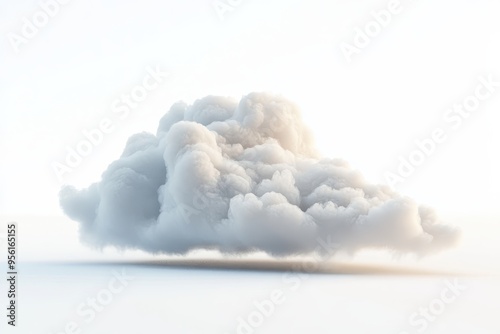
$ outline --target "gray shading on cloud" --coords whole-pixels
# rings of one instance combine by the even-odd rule
[[[103,174],[101,181],[81,191],[67,185],[60,191],[60,203],[65,213],[72,219],[79,222],[82,241],[96,247],[114,246],[123,249],[138,249],[153,253],[183,254],[196,249],[210,249],[232,254],[260,251],[276,256],[307,254],[318,251],[318,240],[327,238],[338,250],[353,253],[362,249],[385,249],[399,253],[429,254],[451,247],[457,242],[460,233],[457,229],[441,223],[432,209],[419,205],[409,198],[400,195],[386,186],[367,183],[359,172],[353,169],[344,160],[323,158],[316,152],[311,131],[303,123],[297,106],[283,97],[265,93],[252,93],[237,101],[224,97],[208,96],[188,105],[182,102],[174,104],[160,121],[156,135],[144,132],[130,137],[120,158],[112,163]]]

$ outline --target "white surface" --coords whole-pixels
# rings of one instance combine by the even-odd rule
[[[283,273],[186,269],[178,269],[161,266],[99,265],[63,265],[26,263],[22,266],[19,288],[21,292],[19,302],[19,326],[15,330],[9,329],[4,333],[56,333],[64,329],[67,323],[74,321],[84,333],[98,334],[103,333],[236,333],[237,317],[246,317],[255,310],[254,302],[268,298],[272,290],[279,289],[284,292],[284,300],[254,333],[330,333],[334,332],[351,333],[417,333],[416,327],[412,327],[408,321],[409,316],[421,307],[427,307],[432,300],[439,297],[441,291],[445,286],[445,277],[434,277],[347,275],[310,275],[294,291],[291,284],[282,282]],[[429,325],[426,333],[466,333],[495,334],[500,330],[497,317],[500,297],[500,286],[498,278],[473,278],[459,277],[460,281],[467,289]],[[78,305],[105,288],[114,271],[123,270],[134,278],[124,290],[115,296],[112,302],[89,323],[77,313]]]

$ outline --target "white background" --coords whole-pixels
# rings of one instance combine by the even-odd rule
[[[128,136],[139,131],[155,132],[158,121],[172,103],[182,99],[189,102],[209,94],[239,97],[253,91],[269,91],[286,96],[301,107],[304,120],[314,132],[319,149],[324,156],[344,158],[373,182],[385,182],[384,173],[396,170],[399,155],[407,157],[415,148],[414,141],[428,137],[436,127],[447,127],[448,138],[397,190],[437,209],[444,221],[459,226],[464,232],[464,241],[458,249],[418,263],[428,266],[468,270],[499,271],[500,215],[497,208],[500,195],[499,121],[500,91],[485,102],[455,131],[442,122],[446,110],[473,93],[481,75],[500,79],[500,3],[492,0],[466,1],[401,1],[401,10],[371,43],[347,61],[340,48],[341,43],[353,43],[356,28],[363,29],[373,18],[370,13],[387,7],[388,1],[281,1],[243,0],[221,20],[210,0],[172,1],[72,1],[67,4],[16,53],[8,38],[9,33],[20,34],[24,17],[31,19],[40,8],[38,1],[0,2],[0,177],[0,234],[8,221],[17,221],[20,227],[22,259],[26,261],[102,259],[103,254],[80,246],[75,223],[64,217],[59,207],[57,194],[63,183],[84,187],[98,180],[107,165],[119,156]],[[74,147],[83,137],[80,131],[97,127],[102,118],[112,118],[116,129],[60,183],[53,170],[52,162],[65,160],[66,146]],[[113,101],[143,81],[147,67],[158,65],[172,75],[123,121],[110,111]],[[104,258],[135,258],[144,254],[107,250]],[[488,298],[486,292],[476,298]],[[34,296],[30,303],[40,302]],[[21,321],[28,323],[28,314]]]

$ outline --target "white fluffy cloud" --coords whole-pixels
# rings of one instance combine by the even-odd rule
[[[176,103],[160,121],[156,135],[144,133],[134,135],[129,139],[121,157],[103,173],[101,182],[81,191],[67,186],[60,191],[60,202],[66,214],[80,223],[82,240],[93,245],[140,249],[155,253],[185,253],[194,249],[215,249],[230,253],[262,251],[279,256],[310,253],[317,249],[319,239],[328,239],[340,250],[352,252],[365,248],[384,248],[399,252],[427,254],[452,246],[457,240],[459,231],[440,223],[432,210],[394,192],[385,186],[368,184],[359,173],[342,160],[321,158],[316,152],[311,133],[304,125],[297,107],[284,98],[264,93],[251,93],[238,102],[228,98],[209,96],[196,101],[192,106]]]

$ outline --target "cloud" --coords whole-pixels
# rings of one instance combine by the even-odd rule
[[[210,96],[197,100],[192,106],[177,102],[160,121],[157,134],[141,133],[130,137],[120,158],[112,163],[103,174],[100,182],[82,190],[67,186],[60,191],[60,202],[65,214],[80,223],[81,240],[96,247],[110,246],[143,250],[154,253],[182,254],[195,249],[216,249],[226,253],[261,251],[277,256],[304,254],[318,251],[318,240],[327,240],[339,250],[352,253],[364,248],[382,248],[397,252],[424,255],[450,247],[458,241],[459,233],[455,228],[442,224],[432,210],[394,192],[385,186],[368,184],[359,172],[353,169],[343,160],[323,158],[317,153],[311,132],[303,123],[298,108],[285,98],[264,93],[251,93],[237,102],[230,98]]]

